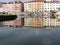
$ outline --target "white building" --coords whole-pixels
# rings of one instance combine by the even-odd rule
[[[50,12],[44,12],[43,18],[44,16],[45,18],[48,17],[49,19],[50,15]]]
[[[60,26],[60,25],[57,24],[60,24],[60,22],[56,21],[58,20],[56,19],[44,18],[44,26],[49,26],[47,27],[52,26]]]
[[[43,17],[44,22],[44,26],[48,26],[46,27],[52,26],[56,27],[56,26],[60,27],[60,19],[59,21],[56,17],[56,19],[44,18]]]
[[[24,18],[24,26],[32,26],[32,18],[31,18],[27,17],[29,18]]]
[[[27,2],[29,3],[25,2],[24,5],[24,11],[31,11],[31,3]]]
[[[43,18],[44,22],[44,26],[50,26],[50,18]]]
[[[56,26],[60,27],[60,20],[58,20],[57,19]]]
[[[58,8],[60,8],[60,2],[56,1],[54,2],[45,2],[44,5],[44,11],[56,10],[57,12]]]

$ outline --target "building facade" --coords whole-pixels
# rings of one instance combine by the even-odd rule
[[[32,12],[37,11],[43,11],[44,0],[43,2],[43,0],[36,1],[38,0],[34,1],[26,2],[24,4],[24,11],[34,11]]]
[[[50,12],[43,12],[43,17],[46,18],[50,18]]]
[[[57,26],[60,26],[60,11],[56,12],[57,16],[57,21],[56,22]]]
[[[39,2],[31,2],[31,9],[34,11],[43,11],[43,3],[45,2],[41,1]]]
[[[56,25],[58,27],[60,27],[60,20],[57,20]]]
[[[56,1],[54,2],[44,2],[44,11],[49,11],[50,13],[50,10],[54,10],[55,11],[56,10],[57,12],[59,7],[60,9],[60,2]]]
[[[3,3],[2,7],[4,11],[9,13],[10,14],[21,14],[19,13],[23,11],[23,7],[24,7],[22,2],[20,1],[15,1],[13,2],[9,2],[5,4]]]
[[[56,28],[57,24],[57,19],[50,19],[50,26],[55,26]]]
[[[24,18],[18,17],[17,19],[10,21],[4,21],[3,24],[5,26],[11,26],[16,27],[20,27],[24,26]]]
[[[24,5],[24,11],[31,11],[31,3],[29,2],[25,2]]]
[[[50,13],[50,10],[56,10],[57,11],[59,7],[60,9],[60,2],[59,1],[49,0],[34,0],[36,1],[25,2],[24,5],[24,11],[49,11]]]
[[[46,1],[51,1],[52,2],[54,0],[43,0]]]
[[[50,18],[49,17],[45,17],[44,19],[43,17],[43,23],[46,28],[46,26],[49,27],[50,25]]]
[[[25,18],[24,19],[24,26],[30,26],[31,28],[32,24],[32,18],[30,17],[31,18],[27,17]]]
[[[39,28],[44,27],[43,20],[43,18],[32,18],[32,27],[41,27]]]

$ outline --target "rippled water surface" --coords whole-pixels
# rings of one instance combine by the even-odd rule
[[[8,27],[0,27],[0,45],[60,45],[60,28],[49,29],[43,28],[36,28],[26,27],[18,28],[14,28],[10,27],[12,28]]]

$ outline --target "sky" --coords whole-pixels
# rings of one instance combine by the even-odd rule
[[[5,2],[14,1],[12,0],[0,0],[0,1]],[[23,2],[29,1],[27,0],[19,0]],[[56,1],[58,0],[54,0]],[[60,1],[60,0],[59,0],[59,1]]]
[[[12,0],[0,0],[0,1],[5,2],[14,1]],[[25,2],[29,0],[19,0]]]

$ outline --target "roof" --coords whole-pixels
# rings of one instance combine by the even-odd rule
[[[60,1],[44,1],[44,3],[60,3]]]
[[[32,0],[32,2],[43,2],[45,0]]]
[[[13,2],[18,3],[24,3],[20,1],[13,1],[11,2],[2,2],[2,4],[13,4]]]
[[[36,2],[44,2],[44,0],[31,0],[33,1],[23,2],[25,3]]]

